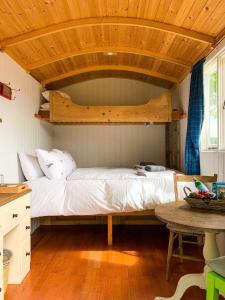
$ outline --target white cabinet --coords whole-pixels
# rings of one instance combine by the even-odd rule
[[[4,293],[2,284],[3,282],[3,248],[6,248],[12,251],[13,255],[10,265],[9,277],[8,284],[20,284],[29,271],[30,270],[31,250],[31,242],[30,238],[31,234],[30,229],[30,202],[29,193],[16,196],[14,194],[13,200],[3,201],[5,196],[1,193],[0,202],[0,269],[0,300],[4,300]],[[5,203],[2,206],[2,202]]]

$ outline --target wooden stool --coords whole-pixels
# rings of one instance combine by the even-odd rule
[[[166,274],[166,278],[167,282],[169,280],[170,270],[171,261],[172,257],[180,258],[181,262],[183,262],[183,260],[202,261],[204,260],[198,257],[186,255],[183,252],[183,244],[194,244],[200,246],[204,245],[203,244],[203,240],[204,236],[202,232],[198,231],[194,231],[194,232],[182,227],[168,224],[167,227],[168,228],[170,232],[169,237],[169,242],[167,259]],[[190,241],[186,239],[183,238],[188,236],[195,237],[197,241]],[[178,240],[178,251],[174,250],[174,242],[177,238]]]

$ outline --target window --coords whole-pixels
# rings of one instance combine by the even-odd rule
[[[214,61],[206,65],[204,69],[204,91],[205,105],[204,128],[205,133],[204,148],[209,149],[217,149],[218,147],[218,77],[217,64],[217,60],[214,60]]]
[[[212,150],[225,150],[225,87],[225,52],[221,53],[211,60],[205,63],[204,68],[204,90],[205,112],[202,134],[201,141],[201,147],[203,151]]]

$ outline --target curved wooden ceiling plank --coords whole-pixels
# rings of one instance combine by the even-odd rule
[[[97,65],[95,66],[91,66],[74,70],[49,78],[46,79],[42,81],[42,85],[46,85],[53,82],[67,78],[72,76],[79,75],[83,73],[86,73],[94,71],[103,70],[118,70],[122,71],[122,70],[139,73],[154,77],[163,79],[174,83],[178,83],[180,81],[177,78],[170,76],[154,71],[142,68],[132,66],[124,65]]]
[[[106,25],[115,25],[132,26],[153,29],[162,31],[178,35],[201,42],[207,43],[214,44],[215,40],[214,37],[198,32],[174,25],[161,22],[144,19],[139,18],[125,17],[98,17],[94,18],[89,18],[77,19],[55,24],[36,30],[19,35],[2,41],[1,44],[1,49],[3,50],[16,45],[45,36],[55,33],[76,28],[91,26]]]
[[[188,69],[192,68],[191,67],[191,64],[180,59],[176,59],[172,57],[165,54],[161,54],[161,53],[142,49],[129,47],[108,46],[106,47],[100,47],[77,50],[66,52],[62,54],[51,57],[45,58],[37,61],[32,64],[26,65],[25,67],[28,72],[33,71],[31,70],[37,69],[46,65],[59,61],[69,58],[88,54],[101,53],[107,52],[126,53],[133,54],[150,57],[171,63],[179,65]]]
[[[96,70],[98,71],[93,71],[88,73],[84,73],[63,79],[56,82],[53,82],[45,86],[49,89],[57,89],[61,88],[82,82],[89,81],[94,79],[105,78],[121,78],[125,79],[136,80],[144,82],[161,87],[168,89],[170,89],[174,84],[170,82],[163,79],[158,78],[147,75],[144,74],[121,70]]]

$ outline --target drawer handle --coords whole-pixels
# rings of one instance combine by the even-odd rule
[[[17,218],[18,216],[18,214],[13,214],[12,216],[13,218]]]
[[[30,228],[30,226],[26,226],[26,230],[29,230]]]
[[[27,207],[26,205],[26,209],[30,209],[30,208],[29,204]]]
[[[30,256],[32,254],[30,252],[26,252],[26,256]]]

